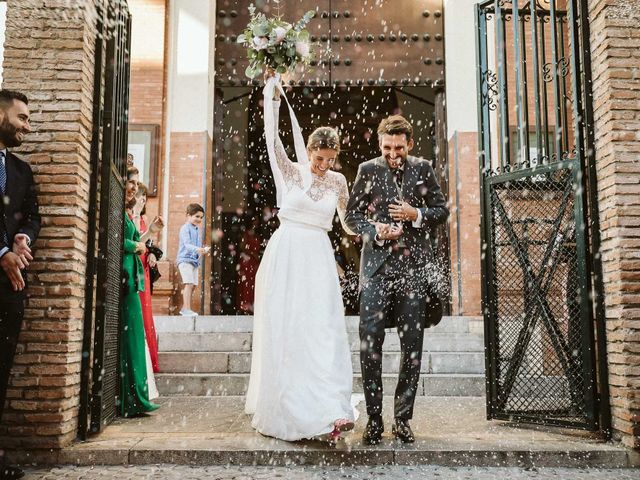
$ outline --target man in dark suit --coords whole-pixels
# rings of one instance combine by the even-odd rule
[[[407,444],[415,440],[409,425],[419,381],[424,328],[438,323],[442,317],[443,283],[441,262],[434,258],[428,233],[433,227],[446,221],[448,214],[446,202],[431,166],[427,161],[408,155],[414,144],[412,125],[400,115],[394,115],[383,120],[378,127],[379,146],[382,156],[360,164],[347,209],[346,224],[363,238],[360,275],[361,290],[360,307],[360,327],[362,380],[369,419],[363,437],[365,444],[378,444],[384,430],[382,419],[382,347],[385,335],[384,326],[396,325],[401,344],[401,360],[399,378],[396,390],[393,432],[396,437]]]
[[[0,394],[0,421],[5,401],[8,383],[24,313],[26,278],[25,270],[33,259],[30,247],[37,237],[40,229],[40,219],[34,182],[31,167],[6,149],[21,145],[26,134],[30,132],[28,101],[27,97],[21,93],[7,90],[0,90],[0,194],[3,200],[0,204]],[[6,465],[0,458],[0,478],[5,479],[21,478],[24,474],[19,468]]]

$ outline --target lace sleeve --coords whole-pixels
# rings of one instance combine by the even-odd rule
[[[339,175],[339,185],[337,207],[337,212],[344,230],[350,235],[357,235],[347,225],[345,221],[346,210],[349,198],[348,186],[346,179],[343,175]]]
[[[277,164],[286,182],[287,186],[291,186],[293,184],[300,186],[302,185],[302,178],[296,164],[289,159],[286,153],[286,151],[278,134],[276,138],[275,151]]]
[[[283,176],[286,184],[289,187],[293,184],[300,186],[302,185],[302,178],[296,164],[289,159],[279,134],[279,113],[280,101],[274,100],[274,113],[275,135],[275,153],[277,165]]]

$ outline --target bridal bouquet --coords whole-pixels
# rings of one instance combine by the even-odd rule
[[[262,13],[256,13],[255,5],[249,5],[249,11],[251,20],[242,34],[238,36],[237,42],[246,46],[249,62],[245,74],[252,79],[260,75],[267,69],[272,69],[281,74],[294,70],[298,64],[308,64],[312,59],[308,32],[305,27],[314,15],[314,11],[307,12],[298,22],[293,25],[282,20],[280,16],[273,18],[268,18]]]

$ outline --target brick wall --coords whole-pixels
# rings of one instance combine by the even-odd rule
[[[640,84],[640,0],[590,0],[592,66],[595,121],[596,155],[602,240],[602,257],[604,272],[610,394],[612,408],[614,437],[629,447],[640,448],[640,257],[638,253],[640,244]]]
[[[170,177],[169,192],[169,206],[167,222],[167,257],[172,260],[176,259],[179,243],[179,231],[186,219],[186,208],[188,204],[193,203],[203,204],[203,177],[205,169],[204,163],[209,153],[207,132],[171,132],[171,159],[169,173]],[[180,307],[182,302],[179,289],[179,274],[174,276],[174,292],[171,313],[175,313]],[[199,311],[200,306],[200,289],[198,288],[192,296],[192,310]],[[210,178],[206,185],[211,186]],[[211,271],[205,267],[206,273]],[[205,218],[211,217],[205,214]]]
[[[0,428],[0,444],[12,447],[53,448],[67,445],[76,437],[79,393],[84,291],[91,127],[94,36],[80,10],[67,1],[46,0],[8,0],[4,62],[4,88],[21,90],[29,96],[33,133],[16,153],[29,162],[34,169],[44,226],[35,247],[35,260],[29,267],[30,297],[8,394],[8,407]]]
[[[478,132],[455,132],[448,141],[449,183],[449,195],[451,212],[449,225],[450,237],[451,276],[452,296],[452,314],[457,315],[481,316],[481,273],[480,256],[481,252],[480,229],[480,191],[478,157]]]

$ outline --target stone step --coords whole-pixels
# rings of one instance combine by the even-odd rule
[[[252,331],[253,316],[203,316],[193,317],[171,316],[154,316],[156,332],[160,334],[165,333],[243,333]],[[444,317],[438,325],[429,329],[429,333],[483,333],[482,317],[454,316],[456,317]],[[358,332],[359,316],[346,316],[346,326],[348,332]]]
[[[158,335],[159,352],[228,352],[251,351],[252,334],[248,332],[235,332],[233,333],[162,333]],[[462,352],[484,352],[483,336],[479,333],[437,333],[427,332],[424,338],[423,351]],[[400,351],[400,341],[396,331],[390,330],[385,333],[384,351]],[[359,336],[357,332],[348,332],[350,348],[353,352],[359,352],[360,348]]]
[[[7,460],[12,463],[52,465],[52,471],[47,475],[27,474],[28,478],[158,478],[291,479],[408,479],[536,478],[540,479],[585,478],[637,479],[636,470],[612,470],[593,475],[590,468],[640,467],[637,453],[619,444],[604,441],[597,436],[574,430],[540,426],[523,426],[515,422],[486,421],[486,401],[484,397],[449,397],[417,396],[411,425],[416,436],[416,443],[406,445],[395,441],[391,432],[394,398],[387,394],[383,400],[383,415],[386,429],[381,444],[373,447],[362,443],[362,435],[368,418],[364,401],[358,402],[359,415],[354,430],[332,449],[325,441],[288,442],[261,435],[251,428],[252,416],[244,414],[245,396],[196,397],[168,396],[155,400],[161,407],[158,411],[139,419],[117,418],[99,434],[64,448],[39,452],[28,449],[7,450]],[[91,468],[75,469],[67,475],[53,465],[84,465]],[[100,465],[128,465],[127,471],[112,472]],[[577,471],[545,471],[545,467],[572,467]],[[433,465],[454,466],[439,476]],[[500,467],[485,474],[469,467],[488,467]],[[194,469],[218,465],[225,469]],[[178,470],[176,465],[187,465],[191,468]],[[264,466],[259,472],[255,465]]]
[[[159,359],[160,370],[164,373],[246,373],[250,372],[251,352],[159,352]],[[426,373],[433,373],[437,374],[452,373],[458,374],[473,373],[480,374],[484,372],[484,354],[477,352],[424,352],[422,359],[421,372]],[[383,354],[383,373],[398,373],[400,364],[400,352],[385,352]],[[357,373],[361,372],[359,353],[353,353],[352,358],[353,371]]]
[[[207,334],[197,333],[162,333],[158,335],[158,347],[160,352],[175,352],[179,351],[186,352],[213,352],[250,351],[252,334],[247,332],[240,332],[238,333],[211,333]]]
[[[194,396],[218,396],[245,395],[248,386],[249,374],[244,373],[236,374],[221,373],[217,374],[200,374],[162,373],[156,375],[156,382],[160,395],[165,396],[179,395]],[[417,395],[422,396],[482,396],[485,392],[485,382],[483,374],[425,374],[421,376]],[[393,394],[397,381],[397,374],[383,374],[383,391],[388,394]],[[360,375],[354,375],[353,384],[354,393],[362,393],[362,384]]]

